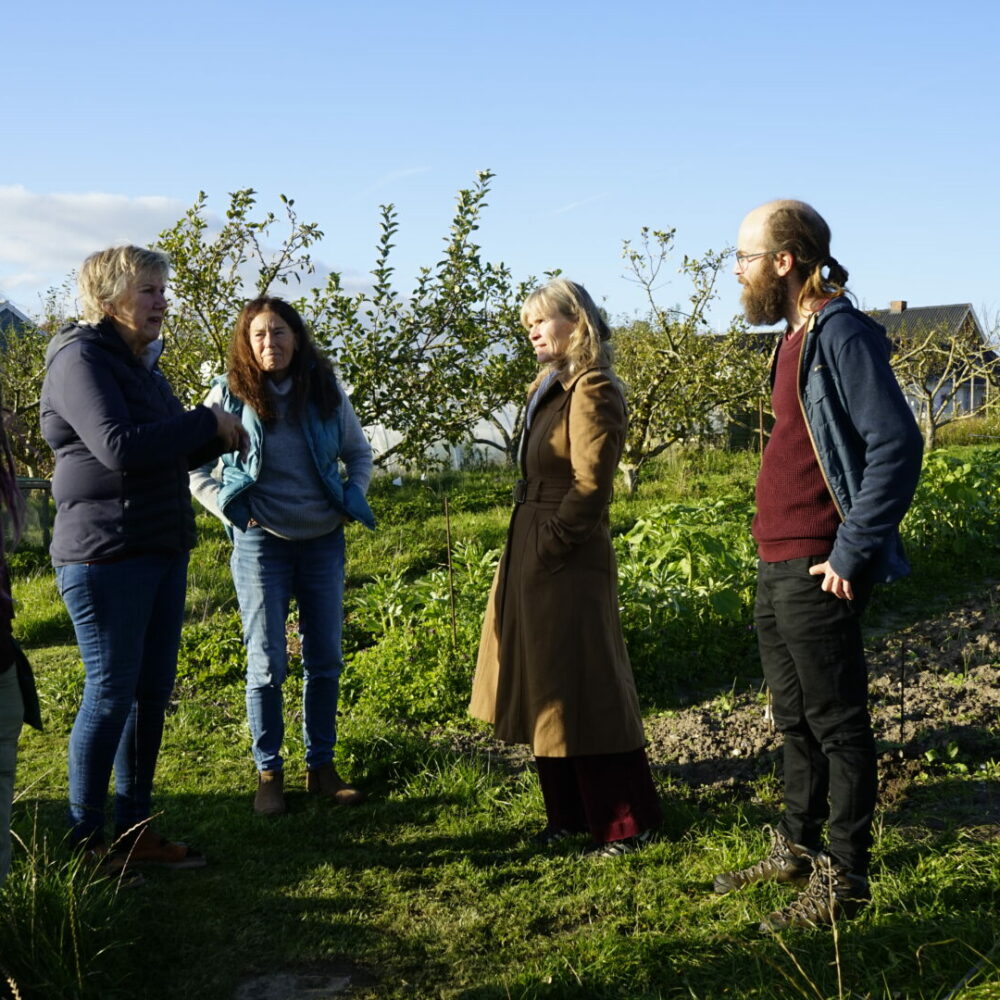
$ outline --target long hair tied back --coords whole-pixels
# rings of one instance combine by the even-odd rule
[[[810,300],[827,299],[845,294],[849,273],[830,253],[831,232],[827,223],[812,206],[800,201],[783,200],[775,203],[766,223],[770,245],[777,249],[787,250],[794,256],[796,273],[803,284],[798,301],[800,307]]]

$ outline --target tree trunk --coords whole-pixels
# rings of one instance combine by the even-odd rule
[[[928,415],[923,422],[922,432],[923,432],[924,449],[925,453],[932,451],[936,446],[936,425],[932,416]]]
[[[625,493],[630,496],[634,495],[638,482],[640,469],[639,465],[624,460],[618,464],[623,477],[625,486]]]

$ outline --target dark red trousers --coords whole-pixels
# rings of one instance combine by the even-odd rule
[[[535,757],[549,828],[590,833],[595,843],[604,843],[636,836],[657,826],[662,820],[662,810],[644,748],[624,753],[562,757]]]

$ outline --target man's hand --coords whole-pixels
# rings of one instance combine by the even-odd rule
[[[823,580],[821,584],[821,589],[841,599],[853,600],[854,596],[850,581],[838,575],[831,567],[829,561],[811,567],[809,571],[811,575],[823,574]]]

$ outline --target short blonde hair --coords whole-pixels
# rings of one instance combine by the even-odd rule
[[[530,315],[539,312],[547,318],[559,315],[575,324],[565,354],[551,363],[550,368],[570,375],[594,365],[611,365],[611,353],[609,345],[610,329],[603,315],[583,286],[563,278],[556,278],[529,294],[522,306],[520,316],[522,325],[530,330]]]
[[[127,289],[142,275],[154,274],[165,279],[171,265],[168,255],[160,251],[126,245],[95,252],[87,257],[81,268],[78,279],[83,318],[87,323],[98,323],[109,314],[108,306],[114,307],[120,302]]]

